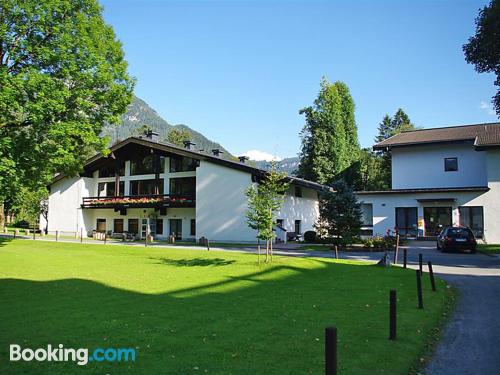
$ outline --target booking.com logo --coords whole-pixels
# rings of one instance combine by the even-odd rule
[[[95,348],[89,356],[89,349],[85,348],[64,348],[63,344],[59,344],[56,348],[49,344],[46,348],[39,348],[35,349],[27,348],[21,348],[21,346],[16,344],[10,344],[10,361],[23,361],[30,362],[34,360],[41,362],[45,361],[62,362],[75,362],[81,366],[93,361],[98,362],[134,362],[136,358],[136,351],[132,348]]]

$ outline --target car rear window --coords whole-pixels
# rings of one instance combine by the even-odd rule
[[[450,228],[447,235],[451,237],[469,237],[473,235],[471,231],[469,229],[465,228]]]

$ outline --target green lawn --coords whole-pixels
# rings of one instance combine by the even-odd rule
[[[485,253],[492,254],[500,254],[500,244],[478,244],[478,250]]]
[[[428,278],[423,279],[425,310],[416,309],[415,272],[398,268],[386,269],[364,264],[331,260],[275,257],[272,265],[257,265],[256,255],[226,252],[121,246],[88,245],[27,241],[29,240],[0,241],[0,373],[66,374],[84,371],[97,374],[150,374],[323,374],[324,327],[336,324],[339,334],[339,367],[342,374],[406,374],[417,365],[434,337],[452,298],[452,294],[442,281],[438,280],[438,293],[431,293]],[[13,342],[32,349],[61,344],[66,348],[131,347],[138,349],[136,363],[91,363],[81,367],[73,363],[35,362],[8,362],[8,348]],[[388,295],[391,288],[398,290],[398,341],[388,341]]]

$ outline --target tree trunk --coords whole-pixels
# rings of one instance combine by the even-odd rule
[[[260,241],[260,237],[258,240],[258,263],[260,266],[260,256],[261,250]]]
[[[269,242],[270,241],[266,240],[266,257],[265,262],[268,263],[269,259]]]
[[[271,262],[273,262],[273,249],[272,245],[273,247],[272,241],[273,243],[273,239],[270,239],[270,252]]]
[[[5,226],[5,217],[4,206],[4,202],[0,202],[0,229],[3,229]]]

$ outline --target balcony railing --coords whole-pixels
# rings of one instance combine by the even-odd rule
[[[164,194],[162,195],[139,195],[129,196],[107,197],[87,197],[83,198],[82,208],[120,208],[143,207],[195,207],[195,195],[184,195]]]

